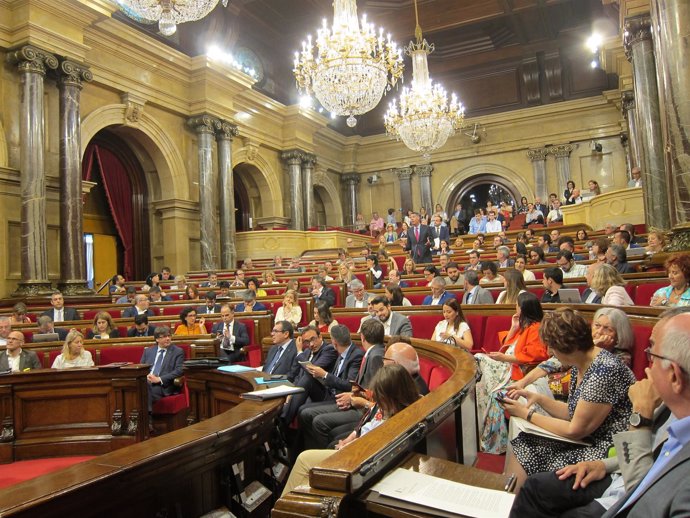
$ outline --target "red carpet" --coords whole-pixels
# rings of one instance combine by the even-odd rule
[[[68,467],[72,465],[92,459],[95,456],[76,456],[74,457],[50,458],[22,461],[0,465],[0,488],[4,488],[27,480]]]
[[[475,467],[481,469],[499,474],[503,472],[505,460],[505,454],[499,455],[480,452],[477,455],[477,459],[475,463]]]

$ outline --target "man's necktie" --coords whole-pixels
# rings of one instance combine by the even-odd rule
[[[415,228],[415,237],[417,242],[419,242],[419,228],[417,225]]]
[[[272,363],[271,364],[268,370],[268,372],[272,374],[281,356],[283,351],[283,347],[280,347],[277,352]]]
[[[164,356],[165,350],[166,349],[158,349],[157,357],[156,358],[152,371],[151,371],[153,375],[158,376],[160,372]]]
[[[358,374],[357,379],[357,383],[360,384],[362,379],[365,368],[365,367],[367,360],[367,356],[365,355],[362,360]]]
[[[342,356],[339,356],[338,362],[335,369],[335,376],[338,377],[340,376],[344,361]]]

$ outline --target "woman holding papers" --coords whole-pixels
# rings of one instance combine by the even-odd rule
[[[525,390],[516,390],[512,395],[525,398],[526,404],[514,399],[504,399],[502,404],[515,420],[514,426],[533,428],[529,433],[522,431],[512,442],[506,461],[506,473],[514,473],[517,477],[519,488],[529,474],[544,471],[555,471],[567,465],[582,461],[606,458],[613,443],[612,434],[626,430],[632,406],[628,396],[628,388],[636,381],[633,373],[615,356],[602,348],[595,346],[590,328],[586,320],[573,309],[563,308],[545,316],[540,331],[541,338],[562,364],[572,365],[571,381],[567,403],[558,401],[541,394]],[[547,415],[536,413],[537,406],[541,407]]]
[[[360,437],[380,425],[388,418],[399,412],[419,399],[419,389],[409,373],[405,368],[397,364],[384,364],[375,375],[370,386],[374,403],[372,403],[352,434],[338,443],[335,450],[305,450],[298,456],[281,495],[284,496],[298,486],[309,484],[309,470],[321,462]]]
[[[540,302],[535,295],[529,292],[523,292],[517,296],[516,312],[513,316],[510,331],[498,333],[503,345],[499,351],[475,355],[483,377],[476,385],[477,415],[479,423],[481,451],[492,453],[503,453],[507,448],[508,430],[503,408],[499,403],[506,388],[512,381],[521,379],[529,366],[547,359],[549,355],[539,336],[539,333],[543,312]]]

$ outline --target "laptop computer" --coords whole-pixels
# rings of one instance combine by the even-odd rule
[[[581,296],[579,290],[575,288],[562,288],[558,290],[560,301],[562,303],[582,303]]]
[[[32,342],[35,343],[49,342],[60,341],[58,333],[40,333],[38,334],[34,334],[32,338]]]
[[[643,247],[639,247],[637,248],[631,248],[626,250],[626,255],[627,259],[636,258],[642,258],[644,257],[646,253],[646,249]]]

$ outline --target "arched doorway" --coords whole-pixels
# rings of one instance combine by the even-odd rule
[[[520,198],[520,192],[513,183],[501,176],[492,174],[480,174],[469,178],[459,184],[453,191],[447,200],[449,201],[447,210],[449,215],[453,213],[457,204],[462,206],[466,224],[467,224],[474,213],[475,209],[486,207],[487,201],[492,201],[497,206],[504,201],[516,208]]]

